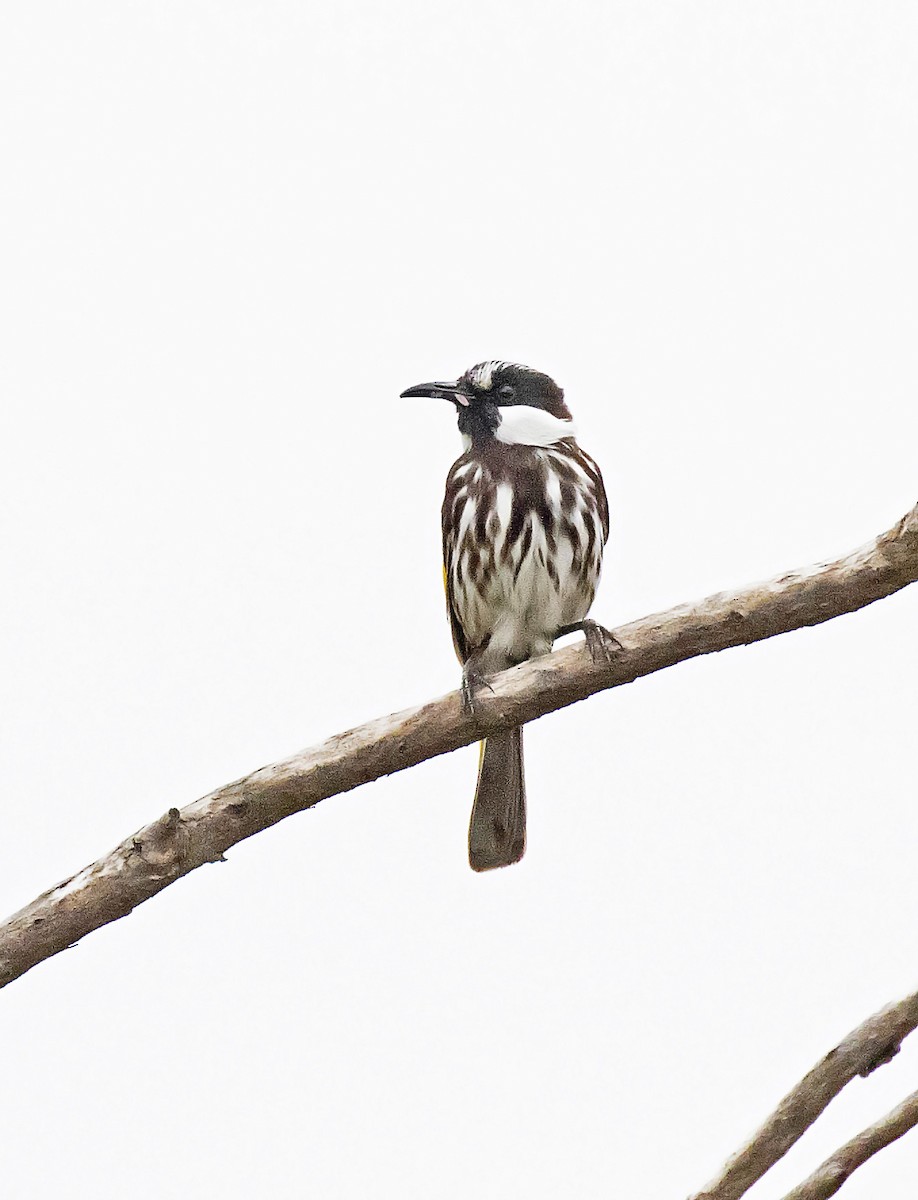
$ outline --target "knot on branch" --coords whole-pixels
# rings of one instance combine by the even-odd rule
[[[182,866],[187,854],[189,842],[189,835],[179,810],[173,806],[165,815],[142,831],[139,837],[133,839],[132,850],[141,857],[145,865],[153,869],[158,878],[180,874]]]
[[[901,1040],[894,1038],[877,1049],[858,1071],[858,1075],[864,1079],[882,1066],[890,1062],[901,1051]]]

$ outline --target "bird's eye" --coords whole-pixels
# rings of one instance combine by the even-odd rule
[[[515,388],[509,384],[504,384],[499,389],[499,395],[504,398],[508,399],[515,396]]]

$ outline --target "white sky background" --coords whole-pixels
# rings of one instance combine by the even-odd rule
[[[113,3],[7,5],[0,44],[3,455],[0,911],[13,911],[167,809],[339,730],[451,690],[459,682],[440,590],[439,511],[444,476],[459,447],[451,405],[397,398],[402,388],[493,356],[527,362],[556,376],[607,479],[614,529],[595,616],[611,624],[851,550],[892,524],[918,497],[917,9],[911,3],[482,3]],[[677,667],[540,721],[527,729],[530,847],[522,866],[480,878],[467,868],[465,838],[477,757],[470,748],[323,804],[248,842],[0,994],[4,1192],[12,1196],[679,1197],[702,1185],[787,1089],[851,1026],[916,985],[915,726],[916,590],[829,625]],[[918,1086],[918,1044],[847,1092],[754,1196],[779,1197],[838,1144]],[[918,1132],[857,1173],[845,1197],[914,1198]]]

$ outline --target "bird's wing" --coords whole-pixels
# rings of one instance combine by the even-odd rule
[[[469,654],[469,649],[466,638],[454,606],[450,592],[448,568],[445,560],[443,570],[444,590],[446,595],[447,607],[454,647],[457,657],[461,663],[465,663]]]
[[[587,468],[587,473],[593,477],[595,499],[601,526],[603,544],[607,541],[609,533],[609,512],[608,501],[600,469],[594,460],[578,445],[576,449],[582,464]]]
[[[455,506],[456,494],[461,485],[460,480],[456,475],[456,469],[464,461],[460,459],[453,466],[447,478],[446,488],[441,517],[443,560],[443,581],[454,648],[460,662],[465,663],[471,651],[456,609],[451,589],[452,567],[453,555],[457,552],[455,519],[456,510]]]

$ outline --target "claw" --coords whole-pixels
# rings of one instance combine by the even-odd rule
[[[604,627],[593,621],[585,621],[583,629],[586,641],[592,660],[595,664],[609,664],[613,658],[613,649],[621,652],[623,647],[616,637]]]
[[[461,691],[462,706],[465,713],[471,715],[475,714],[475,693],[485,687],[493,693],[493,688],[486,677],[467,664],[463,668]]]
[[[593,620],[587,619],[571,625],[566,626],[559,630],[557,636],[582,630],[593,663],[597,665],[608,665],[613,659],[613,651],[623,651],[623,646],[611,632]]]

